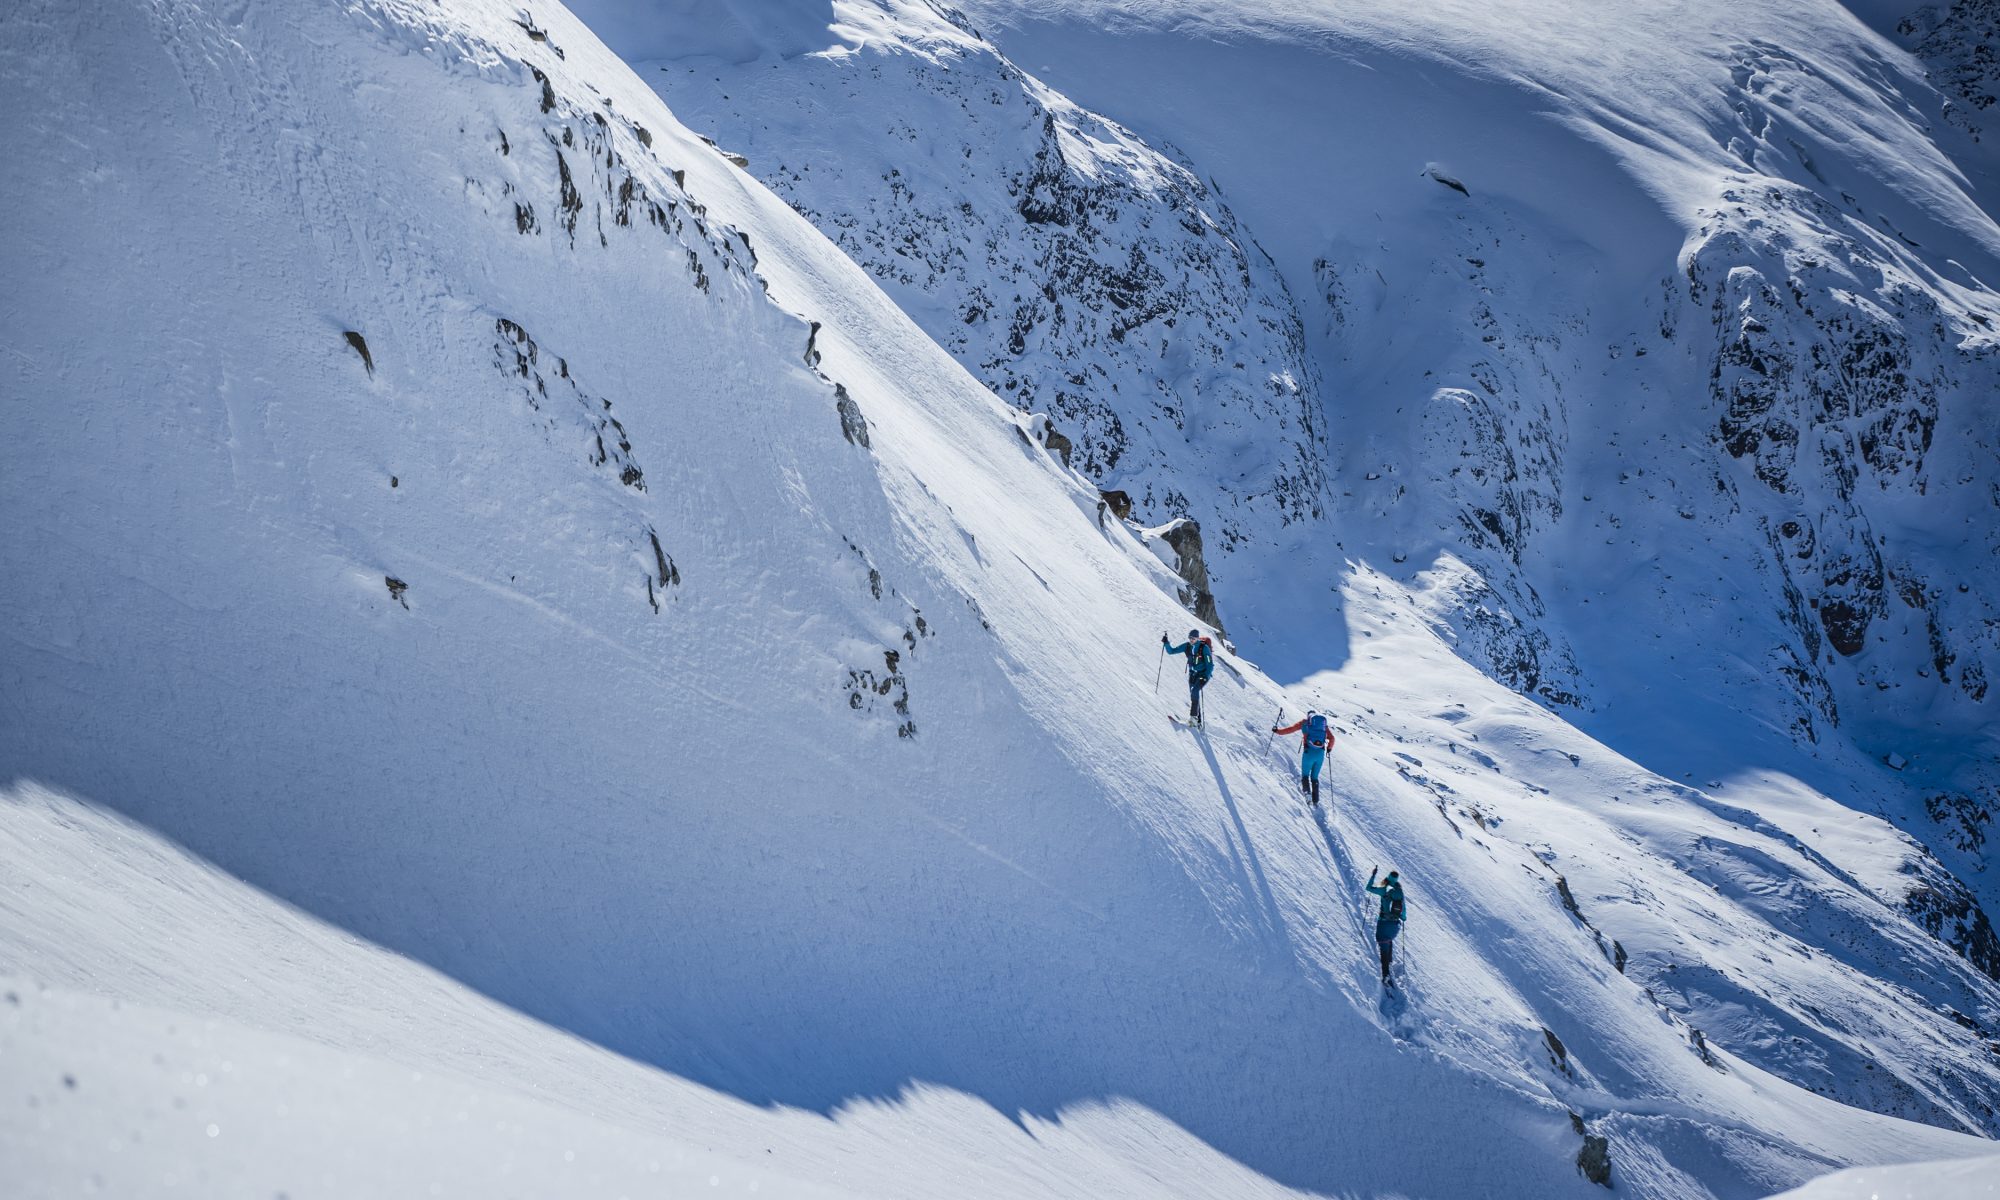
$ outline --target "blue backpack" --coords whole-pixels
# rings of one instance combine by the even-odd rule
[[[1323,715],[1315,713],[1307,720],[1304,731],[1306,744],[1310,747],[1324,748],[1330,744],[1327,718]]]
[[[1192,639],[1189,660],[1191,670],[1200,675],[1213,670],[1212,650],[1210,640],[1205,637]]]

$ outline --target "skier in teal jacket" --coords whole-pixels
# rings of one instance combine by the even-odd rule
[[[1394,940],[1401,930],[1406,914],[1403,889],[1397,872],[1391,869],[1380,886],[1376,884],[1376,869],[1372,869],[1366,891],[1382,898],[1376,926],[1376,937],[1380,958],[1382,983],[1386,986],[1393,987],[1390,976]]]
[[[1166,634],[1162,634],[1161,643],[1168,654],[1185,654],[1188,661],[1187,669],[1190,700],[1189,721],[1195,724],[1202,723],[1201,692],[1212,676],[1214,668],[1213,644],[1197,630],[1190,629],[1186,643],[1171,645]]]

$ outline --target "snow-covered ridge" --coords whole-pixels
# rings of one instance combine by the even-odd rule
[[[1719,677],[1781,750],[1852,775],[1854,758],[1922,759],[1920,781],[1890,807],[1952,866],[1919,854],[1898,901],[1912,919],[1990,973],[2000,949],[1975,897],[1951,872],[1977,879],[1988,788],[1979,711],[1993,646],[1977,529],[1990,527],[1991,295],[1965,265],[1990,255],[1993,223],[1969,202],[1948,141],[1934,146],[1910,107],[1921,82],[1845,14],[1756,12],[1745,29],[1685,28],[1686,13],[1564,14],[1544,6],[1427,9],[1391,38],[1386,10],[1302,5],[1250,17],[1218,4],[1169,7],[1224,43],[1177,55],[1157,13],[1052,24],[1063,45],[1019,24],[1021,5],[976,5],[982,26],[1125,120],[1196,149],[1188,164],[1226,176],[1257,210],[1244,233],[1277,246],[1324,366],[1345,466],[1333,532],[1407,568],[1421,614],[1499,681],[1557,704],[1624,708],[1637,681],[1686,676],[1671,647],[1696,647],[1753,668],[1703,667],[1691,690],[1705,696]],[[887,235],[910,200],[905,174],[932,143],[988,144],[978,105],[908,120],[964,56],[969,23],[919,5],[846,4],[828,13],[827,51],[729,66],[701,57],[649,65],[648,78],[893,285],[910,281],[904,245]],[[1272,609],[1297,611],[1298,592],[1264,585],[1325,570],[1267,522],[1225,585],[1222,607],[1251,608],[1254,652],[1296,661],[1296,632],[1273,630]],[[1650,628],[1660,655],[1601,645],[1594,665],[1573,649],[1579,571],[1631,571],[1590,543],[1674,551],[1598,604]],[[1426,87],[1459,101],[1454,121],[1484,107],[1505,137],[1451,154],[1425,145],[1425,100],[1399,91],[1407,69],[1369,43],[1445,60],[1472,76],[1473,103],[1425,67]],[[1541,147],[1528,169],[1496,158],[1540,118],[1478,90],[1485,75],[1510,67],[1566,96],[1578,143]],[[938,300],[968,294],[964,279],[932,275],[907,307],[963,358],[963,315]],[[1292,33],[1329,28],[1371,67],[1348,84],[1316,56],[1283,53]],[[1577,159],[1593,142],[1616,147],[1625,181],[1576,194]],[[1908,710],[1899,693],[1944,685],[1929,730],[1883,728]],[[1578,59],[1545,51],[1595,37],[1624,70],[1589,75]],[[1014,174],[1006,158],[946,156],[951,169],[996,185]],[[1049,258],[1018,232],[1011,245],[985,238],[988,261]],[[1388,152],[1412,156],[1408,185],[1373,180]],[[1240,76],[1245,63],[1278,77],[1284,110]],[[883,169],[836,175],[858,142]],[[616,39],[661,23],[638,16],[603,23]],[[1311,85],[1328,95],[1324,121],[1298,114]],[[1221,304],[1183,317],[1228,328],[1235,309]],[[817,108],[864,61],[873,74]],[[1369,99],[1371,88],[1409,102],[1408,112]],[[1300,57],[1334,85],[1302,83]],[[1919,525],[1969,531],[1940,543]],[[1321,186],[1316,161],[1348,171]],[[1087,334],[1052,330],[1086,353]],[[1183,430],[1193,460],[1204,441]]]
[[[882,1194],[1465,1194],[1497,1177],[1535,1196],[1597,1196],[1592,1174],[1649,1197],[1773,1191],[1840,1163],[1971,1154],[1991,1127],[2000,996],[1901,912],[1918,847],[1779,769],[1674,783],[1472,669],[1389,563],[1356,562],[1315,624],[1348,660],[1289,689],[1226,653],[1199,734],[1169,727],[1154,638],[1185,623],[1177,580],[1030,420],[987,390],[824,237],[694,133],[566,12],[486,3],[118,7],[84,16],[52,0],[10,13],[0,66],[16,228],[1,264],[35,301],[5,310],[10,425],[2,471],[1,830],[16,870],[0,897],[0,975],[51,990],[7,1026],[50,1035],[2,1128],[46,1194],[74,1193],[105,1130],[62,1098],[97,1029],[200,1071],[171,1014],[193,1014],[261,1065],[291,1037],[317,1040],[386,1092],[406,1069],[446,1075],[449,1101],[561,1124],[520,1092],[584,1111],[585,1156],[687,1151],[716,1177]],[[1269,723],[1309,702],[1339,713],[1333,813],[1306,814]],[[1413,885],[1400,992],[1379,989],[1358,889],[1373,865],[1397,865]],[[172,1115],[175,1086],[135,1074],[121,1121],[169,1108],[141,1166],[180,1166],[210,1135]],[[719,28],[718,45],[796,47],[786,38]],[[392,1132],[362,1123],[344,1133],[362,1158]]]
[[[1322,396],[1305,354],[1303,329],[1285,285],[1218,195],[1188,165],[1053,91],[999,53],[954,12],[922,3],[839,5],[808,53],[738,62],[706,45],[703,14],[586,9],[683,119],[746,159],[748,169],[826,232],[944,346],[1000,396],[1026,412],[1047,412],[1068,444],[1067,459],[1149,526],[1179,516],[1200,521],[1217,578],[1228,582],[1231,553],[1244,539],[1320,517],[1325,496]],[[795,20],[785,5],[739,13],[750,26]],[[680,47],[668,56],[642,50],[656,43]]]
[[[1721,644],[1750,670],[1721,672],[1785,754],[1917,761],[1901,819],[1966,875],[1996,800],[1984,683],[2000,652],[1989,571],[1994,507],[1994,296],[1979,280],[1997,239],[1951,155],[1969,144],[1932,134],[1918,107],[1936,105],[1907,61],[1840,10],[1750,13],[1743,29],[1645,5],[1616,19],[1525,5],[1394,14],[1371,7],[1167,5],[1174,18],[1103,4],[1098,24],[1010,4],[975,5],[984,23],[1151,132],[1201,149],[1134,178],[1164,178],[1182,164],[1239,180],[1256,219],[1217,209],[1273,277],[1257,289],[1306,340],[1286,339],[1283,374],[1326,396],[1340,488],[1326,512],[1244,507],[1239,439],[1129,394],[1135,379],[1187,391],[1186,412],[1269,434],[1265,449],[1312,458],[1330,443],[1175,378],[1165,358],[1120,352],[1090,321],[1150,315],[1172,341],[1256,346],[1224,288],[1186,297],[1153,281],[1131,302],[1061,268],[1078,254],[1179,262],[1204,245],[1202,224],[1051,228],[1031,186],[1048,154],[1000,97],[1115,131],[1121,164],[1165,161],[1141,139],[1021,71],[956,12],[916,3],[833,5],[816,40],[785,14],[793,52],[754,61],[717,61],[688,20],[687,53],[641,72],[692,120],[749,154],[749,167],[842,243],[935,337],[1007,395],[1033,386],[993,368],[1016,358],[1067,384],[1055,412],[1065,423],[1086,407],[1078,466],[1105,486],[1229,516],[1215,559],[1219,606],[1254,655],[1301,674],[1340,659],[1299,637],[1350,548],[1403,571],[1428,620],[1492,677],[1553,704],[1603,711],[1630,681],[1684,669],[1615,644],[1579,661],[1579,573],[1629,576],[1631,592],[1594,599],[1645,621],[1662,647]],[[994,277],[1059,313],[1029,348],[981,338]],[[672,15],[584,6],[620,47],[671,42]],[[1509,69],[1560,101],[1562,134],[1488,77]],[[1997,955],[1970,915],[1946,935],[1980,964]],[[1115,452],[1123,429],[1153,427],[1156,451],[1133,460]],[[1368,67],[1345,79],[1319,43],[1326,35]],[[1620,561],[1650,545],[1677,548],[1672,568]],[[1095,188],[1100,156],[1073,151],[1068,174]],[[1593,38],[1606,68],[1549,51]],[[1912,912],[1935,928],[1932,900],[1913,894]],[[1934,697],[1913,725],[1909,689]],[[738,19],[780,21],[753,4]]]
[[[2000,662],[1995,395],[2000,230],[1980,204],[1991,158],[1950,109],[1981,92],[1934,41],[1907,56],[1888,36],[1950,27],[1968,64],[1979,4],[1902,19],[1889,5],[1839,5],[1625,6],[1613,12],[1540,5],[1087,5],[1081,10],[997,1],[968,7],[998,44],[1144,136],[1171,139],[1234,196],[1239,217],[1300,295],[1327,391],[1342,404],[1337,528],[1348,545],[1366,539],[1370,561],[1406,562],[1433,618],[1494,676],[1558,704],[1581,700],[1606,734],[1667,680],[1677,709],[1718,694],[1769,731],[1753,758],[1796,757],[1851,785],[1854,804],[1888,807],[1992,905],[1980,848],[2000,794],[1987,681]],[[1995,959],[1975,920],[1950,935],[1977,962]],[[1629,643],[1631,622],[1659,652]]]

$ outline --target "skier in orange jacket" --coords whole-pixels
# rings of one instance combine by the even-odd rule
[[[1310,710],[1299,722],[1282,728],[1273,728],[1272,733],[1276,735],[1286,735],[1297,732],[1302,734],[1302,749],[1300,769],[1302,791],[1315,807],[1319,801],[1319,775],[1327,750],[1332,746],[1334,739],[1327,717]]]

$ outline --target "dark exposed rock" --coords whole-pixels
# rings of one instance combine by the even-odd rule
[[[1942,115],[1947,122],[1967,132],[1975,142],[1982,139],[1992,119],[1994,106],[2000,98],[2000,0],[1954,0],[1947,6],[1924,4],[1897,25],[1897,34],[1910,42],[1910,50],[1928,65],[1932,81],[1946,97]]]
[[[1709,1047],[1705,1034],[1700,1028],[1689,1026],[1690,1042],[1700,1060],[1705,1064],[1719,1071],[1725,1070],[1721,1061]]]
[[[1209,583],[1200,525],[1190,518],[1179,518],[1160,528],[1156,534],[1173,549],[1177,559],[1176,568],[1185,585],[1179,592],[1179,601],[1201,620],[1222,633],[1223,627]]]
[[[547,31],[534,25],[531,17],[527,20],[515,19],[514,23],[524,31],[531,41],[545,45],[560,59],[566,59],[566,54],[561,48],[550,40]]]
[[[1239,448],[1203,489],[1224,488],[1202,520],[1212,556],[1225,553],[1244,529],[1273,517],[1278,524],[1319,516],[1325,488],[1322,418],[1303,330],[1278,274],[1210,185],[1185,164],[1102,117],[1054,99],[989,45],[948,37],[907,54],[890,47],[870,65],[875,86],[910,101],[881,120],[853,115],[841,139],[772,118],[761,71],[731,78],[725,95],[700,78],[662,80],[664,86],[695,89],[735,137],[758,137],[756,173],[898,296],[922,295],[937,303],[912,307],[934,338],[1001,397],[1021,411],[1047,413],[1060,427],[1060,439],[1040,443],[1082,475],[1126,492],[1150,523],[1192,514],[1178,480],[1205,473],[1211,442],[1191,435],[1204,426],[1260,430],[1253,456]],[[896,168],[858,174],[840,148],[873,138],[901,153],[912,127],[942,116],[940,152],[919,183]],[[849,85],[844,72],[814,62],[771,84],[820,88],[833,105]],[[1117,147],[1080,161],[1073,146]]]
[[[1046,426],[1044,442],[1045,447],[1060,458],[1065,468],[1071,465],[1072,442],[1052,425]]]
[[[1470,193],[1466,185],[1456,178],[1446,173],[1439,167],[1433,165],[1426,168],[1423,175],[1469,198]]]
[[[556,154],[560,180],[560,193],[558,222],[568,234],[573,246],[576,228],[583,209],[581,194],[577,188],[566,157],[558,150]]]
[[[344,337],[347,343],[357,352],[364,364],[367,373],[371,378],[375,369],[371,354],[365,339],[361,333],[351,330],[344,332]]]
[[[1586,1133],[1576,1161],[1579,1171],[1591,1182],[1608,1188],[1612,1187],[1611,1178],[1611,1166],[1607,1137]]]
[[[1573,1074],[1569,1064],[1566,1046],[1556,1034],[1544,1026],[1543,1033],[1551,1064],[1567,1076]]]
[[[1113,516],[1122,521],[1130,519],[1133,509],[1131,497],[1125,491],[1119,490],[1100,491],[1100,497]]]
[[[385,576],[385,583],[389,593],[394,600],[407,610],[409,606],[404,596],[409,586],[404,580],[391,576]]]
[[[1905,706],[1915,700],[1905,687],[1953,688],[1973,704],[1985,696],[1993,617],[1938,587],[1939,547],[1928,543],[1894,544],[1876,527],[1900,528],[1911,503],[1933,504],[1937,487],[1977,484],[1962,467],[1938,477],[1960,448],[1939,455],[1936,438],[1948,404],[1983,406],[1993,374],[1992,342],[1959,322],[1987,323],[1960,299],[1934,288],[1844,209],[1804,187],[1771,184],[1731,188],[1705,219],[1687,263],[1687,299],[1713,321],[1716,340],[1710,375],[1717,447],[1746,466],[1759,485],[1734,494],[1765,523],[1791,644],[1774,650],[1799,706],[1790,723],[1802,741],[1816,741],[1842,717],[1834,702],[1837,687],[1857,682],[1874,686],[1841,693],[1847,705],[1881,695]],[[1917,670],[1901,649],[1871,656],[1878,643],[1905,643],[1920,635],[1929,662]],[[1918,615],[1919,627],[1891,607],[1897,599]],[[1974,5],[1958,4],[1951,19],[1969,21]],[[1965,428],[1962,415],[1946,426]]]
[[[1944,831],[1948,840],[1959,851],[1969,854],[1979,853],[1986,840],[1985,832],[1992,820],[1992,809],[1973,795],[1961,792],[1933,792],[1925,797],[1923,802],[1928,816]]]
[[[1904,908],[1919,925],[1989,977],[2000,981],[2000,942],[1988,917],[1965,887],[1940,869],[1904,897]]]
[[[1843,600],[1827,600],[1819,605],[1818,614],[1831,646],[1843,656],[1851,656],[1860,652],[1865,647],[1865,634],[1872,614]]]
[[[680,585],[681,578],[676,566],[670,556],[665,553],[656,531],[649,529],[648,535],[656,562],[657,572],[655,579],[663,587]]]
[[[836,405],[843,435],[851,443],[867,449],[871,446],[868,424],[856,403],[843,385],[835,384]]]
[[[633,457],[633,446],[621,421],[613,413],[610,401],[585,392],[573,377],[566,359],[546,352],[521,325],[505,317],[495,321],[494,366],[517,383],[523,399],[551,433],[565,427],[578,430],[589,439],[591,464],[612,470],[623,485],[644,492],[643,471]],[[569,403],[557,405],[552,401],[566,396]]]
[[[1559,874],[1556,877],[1556,887],[1564,907],[1571,915],[1579,920],[1584,920],[1583,915],[1577,902],[1565,877]]]

